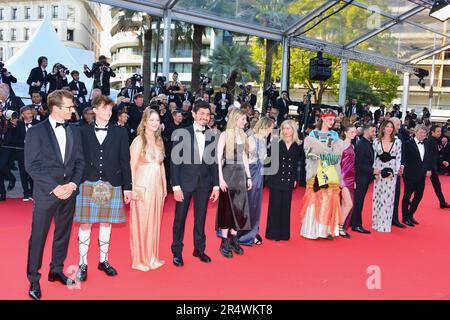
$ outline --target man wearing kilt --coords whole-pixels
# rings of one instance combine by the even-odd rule
[[[123,198],[127,205],[131,199],[131,177],[129,143],[128,135],[126,129],[109,122],[112,114],[113,100],[106,96],[102,95],[91,101],[96,120],[92,124],[80,127],[83,149],[86,164],[80,188],[80,193],[77,198],[74,221],[81,223],[78,236],[80,259],[77,277],[78,281],[87,281],[87,257],[91,235],[91,227],[93,223],[100,223],[98,243],[100,251],[100,261],[97,268],[103,271],[109,276],[117,276],[117,271],[108,262],[108,255],[112,223],[125,223],[125,218],[123,206]],[[122,199],[122,187],[124,195]]]

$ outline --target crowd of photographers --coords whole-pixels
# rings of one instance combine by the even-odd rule
[[[47,57],[38,57],[38,66],[32,69],[26,82],[29,86],[30,104],[25,106],[21,98],[16,96],[10,84],[17,83],[17,79],[0,63],[1,74],[0,84],[0,201],[6,200],[6,191],[14,188],[17,181],[11,171],[18,169],[24,193],[24,200],[28,201],[32,194],[32,182],[24,168],[23,151],[26,132],[30,127],[47,118],[49,113],[46,103],[46,96],[54,90],[66,89],[74,93],[76,109],[70,121],[81,126],[90,124],[95,120],[91,102],[96,96],[110,95],[110,78],[116,76],[104,56],[100,56],[98,61],[92,64],[91,68],[84,64],[84,74],[94,81],[88,98],[88,89],[84,83],[80,81],[80,73],[75,70],[71,71],[60,63],[54,63],[51,72],[47,72],[48,62]],[[199,91],[191,92],[180,82],[175,71],[170,82],[164,77],[157,77],[156,83],[151,89],[147,100],[143,95],[142,77],[137,74],[128,79],[125,86],[119,91],[110,122],[127,128],[130,144],[136,135],[144,110],[148,107],[158,111],[161,117],[166,153],[171,151],[171,136],[174,130],[191,125],[193,121],[191,110],[195,102],[201,100],[210,103],[212,112],[208,127],[219,132],[226,126],[228,110],[235,105],[235,97],[224,83],[216,93],[210,86],[211,78],[201,74]],[[290,100],[288,91],[279,92],[275,84],[271,84],[264,92],[262,113],[272,118],[275,122],[275,129],[285,120],[292,117],[299,121],[299,136],[302,137],[313,129],[321,115],[321,107],[310,103],[311,93],[306,94],[300,102]],[[369,123],[380,124],[391,117],[402,118],[400,106],[394,105],[390,111],[382,104],[374,113],[371,105],[360,105],[356,99],[350,99],[343,110],[339,110],[334,130],[339,131],[350,123],[360,128]],[[262,114],[255,109],[257,98],[251,85],[241,85],[236,99],[240,108],[244,110],[248,116],[247,127],[252,128]],[[408,111],[400,132],[406,140],[413,137],[416,124],[424,124],[431,127],[430,114],[425,107],[422,116],[418,117],[414,110]],[[440,148],[443,161],[448,165],[441,168],[444,173],[449,174],[450,149],[447,145],[450,126],[450,120],[443,128]],[[292,106],[297,110],[293,113]]]

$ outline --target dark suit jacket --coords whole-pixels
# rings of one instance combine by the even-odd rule
[[[4,111],[8,110],[12,110],[18,112],[18,113],[20,112],[20,108],[24,106],[24,104],[22,100],[18,97],[10,94],[9,98],[8,99],[5,103],[4,107]]]
[[[356,113],[360,119],[361,118],[362,118],[364,114],[364,110],[361,105],[356,105]],[[351,104],[348,109],[345,112],[345,116],[347,117],[351,117],[352,113],[353,106]]]
[[[146,107],[144,107],[144,106],[140,108],[138,107],[134,104],[133,104],[128,107],[128,111],[129,117],[128,123],[132,129],[136,132],[139,125],[141,121],[144,110],[145,112]]]
[[[27,172],[32,178],[34,183],[33,198],[36,200],[53,200],[57,199],[54,194],[50,194],[57,186],[71,182],[75,183],[78,187],[80,185],[85,163],[84,160],[80,132],[78,127],[70,125],[66,128],[66,139],[65,160],[63,163],[56,136],[51,126],[50,122],[47,118],[46,120],[29,129],[26,136],[25,147],[25,168]]]
[[[86,96],[88,92],[86,87],[84,83],[80,81],[76,82],[73,79],[68,85],[71,91],[77,91],[78,93],[78,98],[81,98],[81,102],[82,104],[86,103],[86,99],[85,96]],[[80,114],[79,114],[80,116],[82,115]],[[77,85],[78,82],[78,87]]]
[[[175,153],[176,158],[171,157],[171,185],[181,187],[182,191],[188,192],[192,192],[197,189],[211,190],[213,186],[219,186],[218,169],[215,151],[215,147],[217,143],[218,138],[212,130],[206,129],[205,133],[206,137],[204,154],[201,160],[199,158],[199,153],[195,136],[193,124],[188,127],[176,130],[174,139],[172,140],[173,144],[172,152],[171,156]],[[213,159],[212,163],[205,163],[205,156],[210,154]],[[208,151],[214,146],[213,152]]]
[[[431,136],[426,141],[428,144],[430,153],[431,163],[431,169],[433,173],[437,173],[438,172],[438,168],[442,165],[442,161],[440,157],[439,148],[440,141],[436,139]]]
[[[291,190],[294,188],[294,184],[297,180],[297,169],[298,169],[301,152],[301,147],[296,143],[292,144],[288,151],[286,144],[281,139],[278,143],[279,149],[279,159],[275,160],[279,162],[279,167],[277,173],[273,175],[268,175],[268,186],[275,189],[282,190]]]
[[[94,77],[94,88],[99,88],[102,92],[103,96],[104,95],[110,96],[110,77],[114,77],[116,76],[112,69],[108,69],[111,71],[107,71],[103,72],[102,85],[101,87],[100,85],[100,81],[101,73],[98,68],[94,67],[94,64],[90,71],[84,71],[84,73],[88,78]]]
[[[7,77],[2,73],[1,75],[2,81],[2,83],[8,84],[10,89],[10,95],[16,96],[11,85],[13,83],[17,83],[17,79],[13,76],[11,75]]]
[[[24,147],[24,144],[26,136],[27,131],[26,130],[25,123],[21,120],[17,122],[17,135],[19,143],[18,147]],[[40,121],[33,119],[31,123],[32,126],[33,126],[37,125]],[[30,130],[31,128],[31,127],[29,128]]]
[[[129,145],[129,138],[125,128],[110,123],[108,127],[107,135],[101,146],[95,134],[95,123],[80,127],[85,163],[86,163],[81,181],[98,181],[102,176],[102,181],[109,181],[113,187],[123,186],[124,190],[132,190],[131,181],[130,156]]]
[[[41,87],[44,82],[47,82],[47,80],[44,76],[41,68],[39,67],[34,67],[30,72],[30,74],[26,82],[30,86],[29,89],[30,96],[32,92],[39,92]],[[38,82],[38,80],[41,84],[41,86],[31,86],[32,82]],[[45,71],[47,75],[48,77],[48,72],[46,71]]]
[[[63,78],[56,74],[51,73],[47,75],[46,79],[49,83],[49,88],[48,93],[50,93],[56,90],[59,90],[63,88],[64,87],[69,87],[67,78],[63,79]]]
[[[189,101],[191,103],[191,107],[194,103],[194,97],[190,91],[186,91],[185,93],[179,94],[179,96],[182,104],[185,101]]]
[[[404,172],[403,177],[405,181],[419,181],[425,177],[427,171],[432,169],[432,155],[430,149],[429,143],[427,140],[424,144],[425,152],[423,162],[421,158],[419,150],[414,139],[408,141],[403,144],[402,153],[402,165],[404,165]]]
[[[226,94],[226,98],[228,101],[229,102],[225,105],[225,109],[222,109],[221,98],[222,100],[222,94],[221,92],[217,92],[214,97],[214,103],[216,106],[216,113],[219,118],[223,118],[227,116],[229,106],[232,104],[232,98],[231,94],[227,92]]]
[[[281,98],[280,98],[277,100],[276,107],[279,111],[279,116],[282,121],[284,121],[285,120],[284,115],[289,113],[289,106],[291,101],[289,100],[285,100]]]
[[[369,180],[373,180],[373,176],[374,152],[373,147],[371,142],[362,136],[356,144],[355,149],[355,176],[356,180],[366,181]]]
[[[379,119],[382,115],[381,109],[377,109],[374,114],[374,119],[377,124],[379,120]],[[383,114],[384,116],[387,112],[387,111],[385,108]]]

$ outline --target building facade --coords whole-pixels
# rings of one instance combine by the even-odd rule
[[[102,30],[100,19],[101,15],[100,4],[85,0],[62,0],[56,1],[34,0],[0,0],[0,61],[6,61],[16,53],[27,41],[38,27],[45,16],[49,16],[57,33],[64,45],[92,51],[98,56],[100,49],[100,34]]]
[[[111,57],[111,65],[117,76],[111,80],[111,86],[118,89],[125,85],[126,79],[137,73],[142,75],[142,48],[140,48],[138,39],[139,33],[138,28],[140,20],[136,15],[136,31],[127,31],[125,32],[118,30],[117,25],[122,13],[119,11],[112,14],[111,37],[111,45],[110,49]],[[190,83],[191,79],[192,65],[192,46],[188,41],[180,42],[175,41],[172,35],[170,66],[170,77],[173,72],[179,73],[179,80],[185,83]],[[201,64],[206,64],[211,51],[223,42],[224,36],[227,32],[206,28],[202,40],[202,45]],[[156,60],[157,44],[156,35],[157,23],[153,21],[152,28],[154,31],[153,36],[152,53],[152,67],[151,65],[152,80],[155,80],[155,71],[158,67],[158,75],[162,75],[163,51],[162,38],[159,47],[158,66]],[[162,35],[164,27],[162,21],[160,25]],[[173,22],[171,27],[173,33],[175,26],[175,22]]]

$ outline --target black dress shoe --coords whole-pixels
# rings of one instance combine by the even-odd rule
[[[413,218],[411,216],[410,221],[414,224],[419,224],[419,222]]]
[[[395,226],[401,228],[405,228],[407,227],[403,224],[399,222],[394,222],[393,221],[392,226]]]
[[[179,255],[174,255],[173,260],[173,264],[178,267],[182,267],[184,264],[183,259],[181,255],[181,254]]]
[[[98,264],[98,270],[102,270],[103,271],[109,276],[115,276],[119,273],[107,262],[109,261],[105,261],[103,262]]]
[[[50,272],[48,275],[48,281],[54,282],[57,281],[63,284],[64,285],[75,285],[76,283],[75,281],[65,276],[63,272],[58,272],[54,273]]]
[[[29,295],[32,299],[36,300],[40,300],[41,298],[41,291],[39,282],[35,282],[30,284]]]
[[[446,203],[442,204],[440,206],[441,209],[445,209],[450,208],[450,204]]]
[[[0,194],[0,201],[6,201],[6,194]]]
[[[205,253],[198,250],[194,250],[193,255],[194,257],[198,257],[201,261],[207,263],[211,262],[211,258],[205,254]]]
[[[362,227],[357,227],[353,228],[352,226],[352,231],[353,231],[365,234],[369,234],[371,233],[370,231],[365,229]]]
[[[87,280],[87,272],[88,266],[85,264],[81,264],[83,265],[80,265],[76,275],[76,279],[81,282],[83,282]]]
[[[232,250],[229,241],[230,243],[229,239],[221,237],[221,244],[219,249],[221,254],[225,257],[228,258],[232,258],[233,256]]]
[[[10,191],[13,189],[14,189],[16,183],[16,179],[15,177],[9,181],[8,185],[7,190]]]
[[[408,226],[413,227],[415,226],[414,223],[412,223],[408,218],[407,220],[403,220],[403,223]]]
[[[237,254],[240,255],[242,255],[244,252],[243,248],[239,245],[238,239],[236,235],[233,235],[229,241],[230,248]]]

